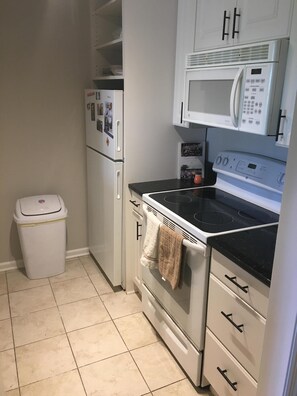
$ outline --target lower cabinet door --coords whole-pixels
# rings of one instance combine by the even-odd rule
[[[257,390],[257,384],[254,380],[237,361],[207,328],[206,336],[205,353],[203,374],[207,379],[218,395],[223,396],[229,396],[233,395],[240,396],[256,396]]]

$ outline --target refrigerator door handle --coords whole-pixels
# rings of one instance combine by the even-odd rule
[[[118,170],[116,172],[116,199],[119,200],[121,199],[121,172],[122,171]]]
[[[120,122],[118,119],[116,122],[116,134],[117,148],[117,152],[121,152],[121,148],[120,135]]]

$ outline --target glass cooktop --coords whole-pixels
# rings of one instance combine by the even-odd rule
[[[217,233],[245,228],[277,223],[279,219],[279,215],[228,193],[213,187],[203,187],[198,189],[181,190],[150,194],[150,198],[162,205],[182,218],[201,230],[208,233]]]

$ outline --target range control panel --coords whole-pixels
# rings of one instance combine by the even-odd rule
[[[285,170],[286,164],[285,162],[268,157],[249,153],[232,151],[225,151],[218,154],[213,165],[213,169],[215,172],[225,174],[231,177],[264,187],[282,192],[285,179]]]

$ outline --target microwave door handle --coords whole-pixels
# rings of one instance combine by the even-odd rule
[[[235,77],[232,87],[230,98],[230,114],[232,123],[234,127],[238,127],[238,114],[239,96],[237,95],[238,89],[239,84],[242,78],[244,69],[242,66]]]

